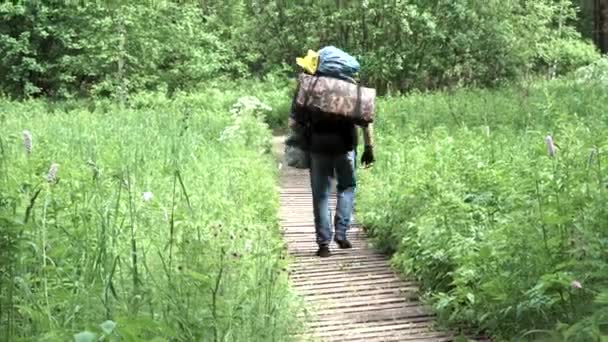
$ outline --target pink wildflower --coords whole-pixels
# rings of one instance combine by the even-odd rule
[[[579,281],[575,280],[571,282],[571,287],[575,289],[582,289],[582,285]]]

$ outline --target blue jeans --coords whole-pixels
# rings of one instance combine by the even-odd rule
[[[342,240],[346,239],[346,234],[350,226],[354,200],[355,196],[356,180],[355,171],[356,166],[355,151],[351,151],[347,153],[333,156],[311,153],[310,175],[313,198],[313,206],[316,235],[316,241],[319,246],[326,246],[330,244],[332,237],[332,231],[330,221],[329,199],[330,193],[331,178],[335,175],[337,179],[337,203],[336,212],[334,218],[335,236],[337,240]]]

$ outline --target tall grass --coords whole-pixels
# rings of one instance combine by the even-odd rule
[[[230,104],[219,91],[208,97],[210,90],[205,94],[178,96],[170,101],[155,94],[144,94],[134,98],[124,107],[105,101],[83,103],[0,102],[0,264],[0,340],[20,341],[91,340],[104,336],[129,341],[164,340],[197,341],[283,341],[298,330],[298,299],[292,294],[287,281],[285,253],[279,234],[275,163],[269,153],[270,131],[262,119],[259,105],[229,115]],[[24,142],[25,129],[31,133],[29,153]],[[47,177],[52,164],[57,164],[55,177]]]
[[[419,94],[382,101],[376,126],[378,161],[373,169],[362,174],[358,206],[360,218],[380,247],[393,254],[392,261],[398,269],[420,280],[425,294],[444,322],[478,328],[501,340],[548,337],[553,341],[595,341],[608,336],[608,210],[608,179],[606,171],[608,160],[608,91],[598,83],[566,80],[515,85],[497,90],[464,89],[449,93]],[[546,148],[548,135],[555,142],[555,154]]]

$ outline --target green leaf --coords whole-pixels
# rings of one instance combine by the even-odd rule
[[[479,251],[479,257],[482,259],[486,259],[490,258],[492,254],[492,250],[487,246],[483,246]]]
[[[202,282],[206,282],[210,280],[210,278],[208,275],[204,275],[195,271],[188,271],[187,273],[194,279]]]
[[[74,338],[75,342],[94,342],[96,339],[96,334],[93,333],[88,331],[84,331],[74,335]]]
[[[466,298],[467,296],[468,301],[472,304],[476,303],[475,302],[475,295],[472,293],[467,293]]]
[[[111,335],[114,330],[117,324],[111,320],[106,320],[108,321],[103,322],[100,326],[103,331],[106,335]]]
[[[595,303],[603,305],[608,305],[608,289],[605,289],[595,297]]]

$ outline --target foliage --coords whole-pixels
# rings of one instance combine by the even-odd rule
[[[278,230],[275,168],[271,160],[269,127],[284,126],[293,90],[296,57],[329,44],[345,49],[361,61],[361,81],[389,97],[379,101],[377,167],[362,174],[361,217],[380,246],[393,253],[396,267],[418,278],[443,320],[493,331],[498,338],[521,337],[573,341],[606,338],[607,245],[606,178],[606,60],[574,28],[581,25],[571,0],[306,1],[301,3],[275,0],[131,1],[92,2],[43,0],[0,3],[0,95],[26,100],[21,102],[0,101],[0,338],[15,340],[238,340],[284,340],[297,329],[297,304],[287,285]],[[494,86],[540,74],[553,78],[574,70],[574,76],[558,81],[514,85],[493,90],[473,90],[470,86]],[[558,152],[545,155],[545,138],[552,152],[555,140]],[[420,93],[431,88],[448,90],[432,95]],[[411,90],[407,99],[390,96]]]
[[[594,84],[595,86],[604,87],[608,86],[608,57],[605,57],[598,60],[594,63],[580,68],[572,75],[576,82],[584,84]]]
[[[240,111],[239,117],[248,122],[247,129],[236,130],[229,141],[220,141],[221,133],[236,120],[220,97],[201,95],[180,95],[170,100],[155,92],[132,97],[124,106],[101,100],[84,105],[73,103],[53,104],[37,101],[0,103],[0,305],[0,340],[23,341],[71,340],[88,341],[105,336],[105,340],[137,341],[168,340],[193,341],[283,341],[298,330],[299,301],[288,287],[284,246],[279,235],[278,198],[275,188],[277,169],[272,157],[263,148],[271,132],[249,111]]]
[[[270,106],[270,110],[262,111],[264,121],[272,128],[278,128],[286,125],[289,111],[293,94],[295,90],[295,79],[284,78],[273,74],[265,75],[264,80],[243,79],[235,81],[215,80],[208,82],[193,90],[192,93],[200,94],[200,96],[211,96],[217,99],[217,103],[225,107],[237,102],[243,94],[243,89],[247,89],[247,93]]]
[[[606,171],[608,140],[606,141],[608,90],[595,84],[566,79],[554,81],[515,85],[495,91],[466,89],[451,93],[417,94],[404,98],[387,99],[381,103],[376,129],[378,161],[375,167],[361,175],[361,196],[358,201],[359,217],[379,246],[393,254],[392,262],[397,269],[419,279],[426,296],[444,322],[483,330],[500,340],[526,338],[548,338],[552,341],[597,341],[608,336],[606,292],[608,288],[608,234],[606,230],[608,190]]]
[[[398,1],[370,0],[361,1],[327,0],[298,3],[273,0],[255,0],[157,1],[151,4],[142,0],[97,2],[43,0],[23,2],[4,2],[0,9],[0,91],[15,97],[42,96],[65,99],[75,95],[115,96],[121,99],[133,92],[158,89],[171,94],[177,90],[191,90],[215,77],[238,78],[245,76],[288,75],[296,71],[295,58],[309,50],[331,44],[344,49],[358,57],[362,67],[361,77],[365,84],[377,87],[380,93],[418,89],[433,89],[466,85],[494,85],[503,81],[550,69],[562,74],[590,62],[599,56],[591,44],[576,32],[577,15],[570,0],[483,1],[461,0],[424,1],[420,0]]]
[[[242,68],[224,43],[215,35],[206,29],[204,18],[195,4],[181,4],[170,1],[155,2],[153,6],[144,1],[110,2],[106,4],[95,2],[51,1],[20,2],[16,4],[5,2],[0,7],[0,50],[5,52],[0,57],[1,90],[8,94],[20,96],[40,95],[63,98],[69,97],[76,93],[123,97],[133,90],[165,89],[170,95],[175,89],[188,89],[202,81],[216,76],[220,73],[236,72],[241,75]]]
[[[598,57],[591,43],[582,41],[572,25],[576,18],[572,3],[566,0],[520,1],[473,1],[469,0],[447,1],[393,1],[367,0],[363,1],[325,1],[309,2],[302,6],[290,5],[282,1],[251,1],[249,11],[255,14],[249,28],[241,33],[249,41],[262,40],[264,44],[247,44],[243,54],[258,56],[257,64],[265,71],[281,63],[292,64],[295,57],[304,53],[308,49],[330,44],[343,48],[360,58],[363,82],[378,88],[381,93],[392,90],[431,89],[463,85],[493,85],[503,80],[518,77],[531,72],[545,71],[553,65],[561,75]]]

